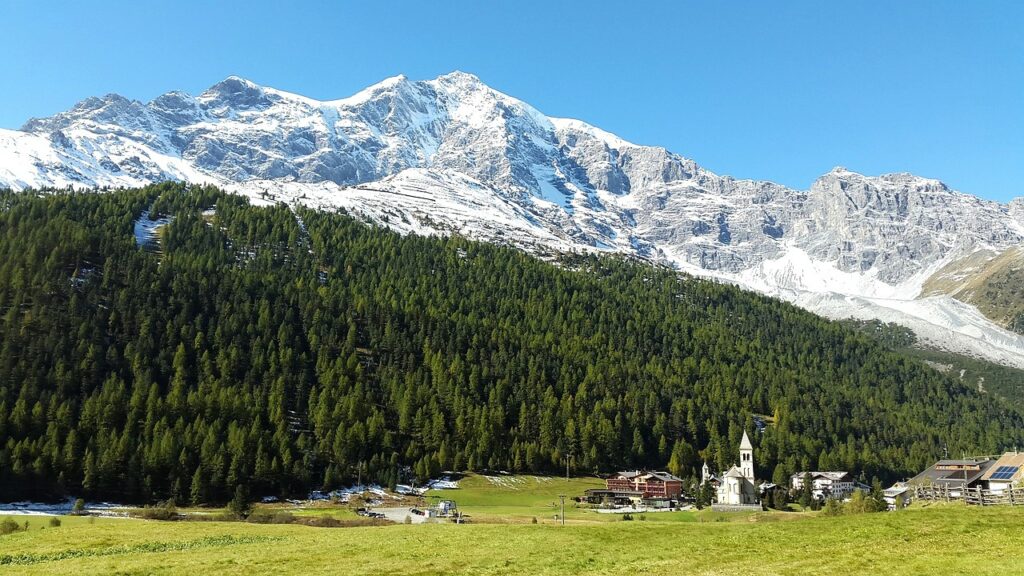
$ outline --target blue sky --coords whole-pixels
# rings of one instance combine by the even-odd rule
[[[548,115],[580,118],[637,143],[663,146],[720,173],[804,187],[837,164],[869,175],[903,170],[938,178],[963,191],[1001,201],[1024,193],[1024,1],[784,1],[532,2],[453,1],[279,2],[154,1],[112,2],[1,0],[0,127],[17,128],[29,117],[51,115],[88,96],[115,92],[145,101],[174,88],[196,93],[231,74],[316,98],[339,98],[396,73],[423,80],[456,69],[474,73],[491,86],[530,103]]]

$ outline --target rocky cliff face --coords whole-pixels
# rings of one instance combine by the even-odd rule
[[[906,174],[868,177],[837,167],[805,190],[718,175],[662,148],[635,145],[580,121],[546,117],[529,105],[491,89],[474,76],[456,72],[426,82],[394,77],[341,100],[319,101],[230,77],[196,96],[172,91],[145,104],[114,95],[84,100],[72,109],[49,118],[29,120],[20,131],[0,131],[0,184],[15,188],[51,186],[129,186],[170,179],[213,182],[259,199],[272,199],[351,209],[400,230],[422,233],[460,233],[535,250],[598,250],[630,253],[775,294],[831,316],[888,317],[912,326],[937,345],[1024,366],[1024,340],[933,294],[918,300],[924,281],[940,268],[976,252],[998,253],[1024,243],[1024,198],[1004,206],[954,191],[938,181]]]

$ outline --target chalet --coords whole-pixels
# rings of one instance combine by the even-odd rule
[[[813,496],[819,500],[834,499],[842,500],[850,496],[855,488],[855,482],[851,474],[845,471],[809,471],[805,472],[797,472],[791,476],[790,487],[792,491],[797,492],[803,490],[805,476],[810,475]]]
[[[1020,484],[1024,477],[1024,453],[1015,452],[1006,452],[989,467],[980,479],[984,487],[995,493],[1001,493],[1010,488]]]
[[[934,487],[948,491],[950,497],[960,497],[966,489],[982,485],[982,478],[996,461],[986,458],[970,458],[968,459],[948,459],[940,460],[910,480],[909,484],[913,486],[927,486]]]
[[[607,491],[617,493],[624,493],[637,492],[645,499],[676,499],[681,497],[683,480],[667,472],[653,471],[630,471],[628,472],[620,472],[606,480]]]

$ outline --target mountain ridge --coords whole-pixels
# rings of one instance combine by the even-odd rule
[[[1024,339],[946,294],[921,295],[927,279],[948,264],[979,251],[999,253],[1024,243],[1024,197],[1002,204],[952,190],[940,181],[901,172],[872,177],[837,167],[817,179],[806,191],[775,183],[719,175],[666,148],[636,145],[580,120],[548,117],[524,102],[493,89],[471,74],[455,72],[430,80],[413,81],[400,74],[343,99],[317,100],[231,76],[195,96],[171,91],[145,103],[113,95],[86,99],[64,113],[26,122],[22,131],[0,131],[0,184],[15,188],[55,186],[134,186],[167,179],[214,183],[262,201],[285,201],[333,209],[341,207],[406,233],[455,233],[532,249],[616,251],[670,264],[685,272],[717,278],[783,298],[830,317],[891,320],[915,328],[924,343],[1024,368]]]

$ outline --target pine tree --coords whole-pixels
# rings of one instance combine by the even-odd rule
[[[202,467],[198,466],[195,470],[191,480],[190,497],[190,501],[193,506],[198,506],[206,502],[207,486]]]
[[[803,477],[802,482],[799,501],[800,504],[803,509],[810,509],[814,503],[813,486],[813,481],[810,473],[806,472]]]

